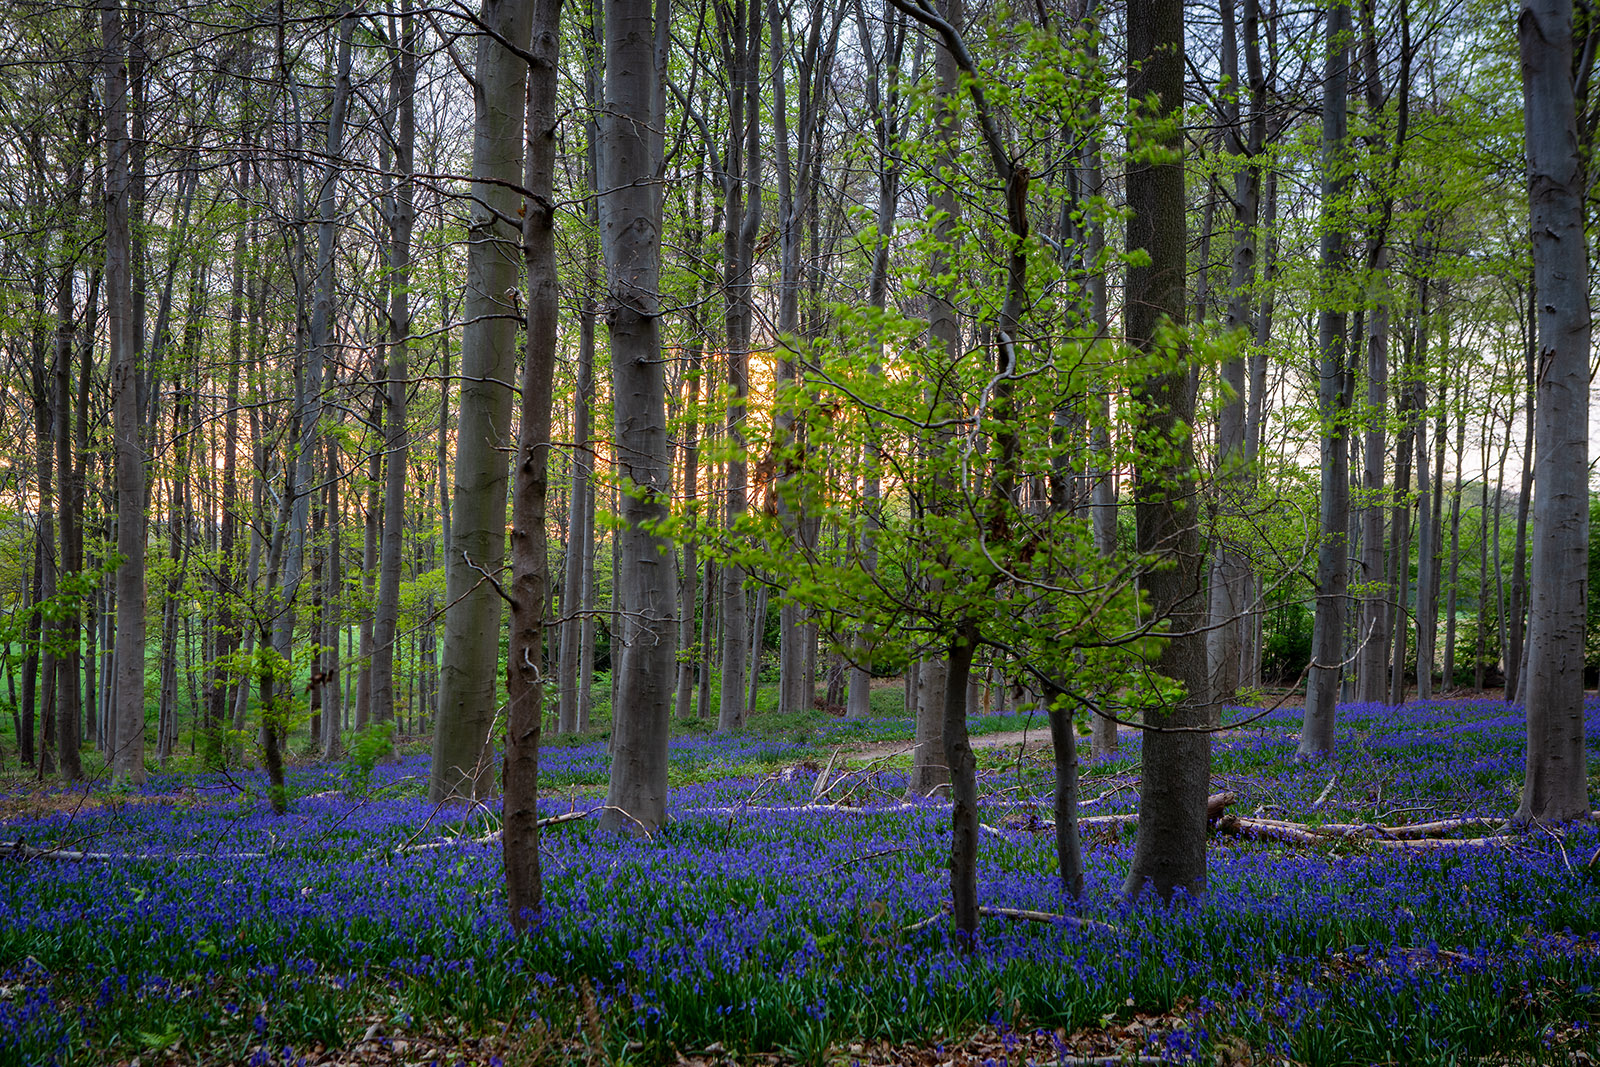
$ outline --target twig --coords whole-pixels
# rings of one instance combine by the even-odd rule
[[[910,846],[898,846],[874,851],[863,855],[849,857],[836,863],[825,870],[824,875],[840,868],[851,864],[860,863],[886,855],[911,851]]]

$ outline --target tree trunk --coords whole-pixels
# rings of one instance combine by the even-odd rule
[[[140,428],[138,346],[132,285],[130,140],[127,121],[129,90],[128,53],[123,34],[121,5],[113,0],[101,0],[106,137],[105,224],[107,310],[112,384],[115,477],[117,500],[117,551],[120,558],[116,571],[117,614],[111,762],[114,780],[137,786],[145,781],[144,751],[145,595],[144,516],[145,476]]]
[[[1589,534],[1588,451],[1589,371],[1591,320],[1584,210],[1586,186],[1576,125],[1572,78],[1573,14],[1571,0],[1524,0],[1517,26],[1522,61],[1529,174],[1530,221],[1538,307],[1539,365],[1535,436],[1535,510],[1526,715],[1528,742],[1524,784],[1516,821],[1550,823],[1588,817],[1583,689]]]
[[[511,926],[520,933],[542,908],[538,818],[538,750],[543,718],[544,678],[544,633],[549,584],[546,502],[559,306],[554,237],[554,190],[558,97],[557,77],[561,0],[534,0],[527,86],[527,159],[524,185],[532,195],[526,199],[522,234],[527,273],[527,345],[521,381],[521,412],[513,493],[510,661],[508,667],[507,735],[504,762],[504,817],[503,848]]]
[[[696,646],[696,607],[700,569],[695,538],[687,535],[682,546],[683,559],[679,580],[678,598],[680,607],[675,705],[677,717],[684,722],[696,718],[694,687],[699,652]],[[699,503],[699,410],[704,348],[697,305],[688,310],[689,339],[683,445],[683,489],[685,518],[691,531],[697,519]],[[690,213],[688,247],[698,250],[704,244],[701,229],[703,185],[703,172],[697,169]],[[703,284],[699,290],[703,299],[708,297]]]
[[[1348,47],[1350,12],[1347,3],[1337,0],[1329,8],[1322,110],[1323,184],[1323,231],[1320,250],[1324,305],[1319,312],[1319,413],[1322,422],[1320,512],[1321,537],[1318,551],[1316,611],[1304,719],[1298,750],[1301,757],[1332,752],[1343,651],[1348,577],[1348,496],[1347,417],[1354,383],[1347,362],[1346,314],[1338,304],[1339,279],[1345,268],[1345,237],[1338,229],[1341,210],[1338,205],[1346,190]]]
[[[1194,457],[1188,426],[1193,423],[1195,399],[1188,362],[1182,352],[1166,350],[1158,335],[1165,325],[1183,326],[1186,234],[1181,128],[1175,124],[1160,135],[1178,158],[1132,164],[1127,176],[1128,218],[1127,248],[1146,252],[1148,263],[1127,269],[1124,322],[1130,344],[1170,364],[1137,387],[1142,439],[1152,441],[1152,452],[1135,472],[1136,523],[1139,553],[1162,564],[1140,575],[1154,615],[1171,621],[1156,669],[1185,687],[1174,706],[1145,712],[1147,730],[1142,746],[1138,841],[1123,891],[1133,900],[1151,888],[1165,902],[1181,891],[1197,899],[1206,896],[1206,809],[1211,765],[1211,735],[1192,728],[1205,728],[1212,717],[1206,675],[1205,600],[1201,590],[1203,559],[1193,493]],[[1128,100],[1133,107],[1155,93],[1159,118],[1181,125],[1184,64],[1182,0],[1136,0],[1128,9]]]
[[[1386,689],[1390,621],[1393,616],[1390,591],[1385,581],[1384,524],[1384,490],[1387,461],[1388,379],[1388,329],[1387,296],[1376,283],[1389,269],[1389,249],[1382,244],[1370,251],[1368,259],[1374,266],[1368,297],[1373,322],[1367,340],[1366,396],[1363,473],[1362,477],[1360,571],[1362,612],[1356,668],[1358,700],[1364,703],[1382,703]]]
[[[766,625],[769,608],[769,586],[764,582],[756,592],[754,609],[752,614],[748,654],[749,672],[748,694],[739,724],[741,728],[746,718],[755,713],[761,680]]]
[[[329,438],[327,450],[328,475],[325,485],[325,504],[327,538],[326,585],[324,592],[323,628],[320,640],[322,647],[322,667],[321,746],[323,758],[331,761],[340,755],[342,748],[343,710],[340,665],[339,636],[344,627],[343,605],[342,536],[341,532],[339,486],[341,480],[337,465],[338,449],[335,438]]]
[[[414,185],[416,57],[410,9],[402,14],[403,36],[393,47],[390,92],[394,116],[396,179],[387,207],[389,228],[388,257],[390,298],[388,312],[388,358],[385,420],[385,472],[382,525],[371,668],[371,718],[380,723],[395,719],[394,660],[399,617],[402,541],[406,510],[406,484],[410,443],[407,411],[411,310],[409,297],[412,233],[416,214]]]
[[[723,3],[717,7],[719,22],[723,25],[724,60],[729,72],[729,131],[724,244],[724,278],[726,291],[727,385],[730,392],[727,420],[729,456],[726,473],[726,529],[735,532],[748,508],[748,476],[743,425],[748,392],[754,258],[763,212],[761,169],[760,46],[763,37],[761,20],[754,11],[755,1],[735,2],[731,13]],[[759,674],[759,664],[747,664],[744,638],[748,624],[744,586],[745,569],[730,560],[722,564],[723,655],[718,732],[743,729],[746,704],[744,688],[747,670]]]
[[[1233,97],[1222,109],[1227,151],[1238,160],[1233,197],[1235,235],[1228,292],[1226,328],[1250,335],[1256,268],[1256,230],[1259,219],[1260,169],[1256,161],[1265,136],[1264,83],[1261,71],[1258,25],[1259,16],[1257,0],[1247,0],[1245,11],[1246,54],[1252,104],[1248,136],[1241,123],[1238,50],[1232,0],[1224,0],[1223,7],[1223,73]],[[1220,705],[1234,700],[1241,681],[1243,637],[1251,575],[1248,559],[1232,534],[1219,523],[1211,567],[1210,590],[1210,628],[1207,638],[1208,679],[1215,705],[1214,718],[1220,725]],[[1219,413],[1217,457],[1223,500],[1219,513],[1224,519],[1241,511],[1250,482],[1245,435],[1247,388],[1244,354],[1224,362],[1221,375],[1229,393]]]
[[[74,577],[82,568],[81,504],[73,469],[71,417],[72,399],[70,384],[75,336],[74,272],[70,267],[60,275],[57,299],[57,345],[52,382],[53,402],[53,431],[60,504],[60,533],[59,570]],[[60,649],[55,731],[61,777],[68,782],[83,778],[79,752],[81,608],[79,598],[75,595],[68,598],[56,627],[55,638]],[[86,333],[93,334],[92,319],[87,319]],[[81,165],[74,175],[81,183]]]
[[[498,668],[508,466],[503,449],[509,437],[518,312],[513,297],[518,278],[517,233],[511,222],[519,209],[519,197],[502,183],[514,185],[522,179],[524,110],[527,63],[512,50],[486,34],[477,41],[472,205],[461,361],[461,375],[450,552],[446,564],[446,617],[438,720],[435,725],[429,795],[436,802],[450,798],[483,795],[491,788],[492,726],[498,712]],[[517,0],[484,0],[479,19],[514,48],[523,49],[529,37],[531,5]]]
[[[45,248],[40,244],[34,310],[36,322],[33,332],[29,390],[33,411],[34,494],[39,515],[34,532],[35,588],[33,603],[40,616],[32,620],[29,627],[33,639],[28,674],[39,673],[38,713],[40,728],[38,751],[38,771],[41,778],[55,774],[56,691],[58,667],[59,625],[46,606],[53,608],[56,600],[59,561],[55,528],[55,478],[53,433],[55,422],[53,410],[55,363],[59,353],[59,343],[52,345],[46,330],[45,286],[48,267]]]
[[[1456,427],[1454,450],[1454,477],[1450,497],[1450,528],[1449,571],[1446,583],[1444,669],[1442,688],[1446,693],[1455,689],[1457,619],[1456,619],[1460,566],[1460,529],[1463,457],[1464,453],[1466,421],[1461,398],[1465,387],[1463,375],[1457,379],[1455,411]]]
[[[579,299],[579,341],[572,414],[573,440],[569,502],[567,565],[563,578],[558,676],[559,701],[557,731],[563,734],[575,733],[587,725],[588,670],[592,668],[592,596],[595,547],[592,428],[594,403],[595,309],[594,293],[598,280],[598,264],[594,239],[585,237],[585,264]],[[585,176],[590,194],[598,190],[598,123],[592,118],[586,124]],[[586,35],[585,72],[591,104],[600,111],[598,62],[592,25]],[[588,196],[588,222],[590,231],[598,228],[597,196]],[[584,661],[586,647],[591,658]]]
[[[1525,366],[1524,436],[1522,450],[1522,468],[1518,494],[1510,602],[1507,617],[1509,636],[1509,653],[1506,658],[1504,697],[1509,703],[1525,696],[1521,683],[1525,676],[1521,670],[1524,659],[1525,615],[1528,605],[1527,592],[1528,523],[1534,480],[1536,411],[1535,406],[1541,340],[1538,335],[1537,310],[1537,287],[1531,278],[1528,299],[1528,323]]]
[[[947,718],[945,699],[949,665],[937,659],[924,659],[919,669],[915,738],[908,792],[923,796],[949,783],[951,771],[942,734]],[[953,49],[942,46],[935,51],[934,155],[936,167],[953,169],[958,167],[960,71]],[[930,193],[929,201],[935,220],[927,273],[934,279],[954,279],[958,269],[952,264],[961,208],[950,183],[939,182]],[[954,302],[955,284],[950,281],[934,286],[929,295],[929,338],[934,350],[942,350],[945,366],[955,367],[961,358],[961,329]],[[965,22],[965,0],[941,0],[939,11],[946,24],[959,30]],[[948,479],[936,478],[928,510],[946,507],[951,494]],[[937,394],[947,383],[930,386],[930,402],[949,402],[950,398]],[[930,579],[930,599],[936,597],[941,579]]]
[[[1396,442],[1395,473],[1389,534],[1390,618],[1392,626],[1388,702],[1397,706],[1405,703],[1408,690],[1406,670],[1407,649],[1410,630],[1410,563],[1413,535],[1411,495],[1414,464],[1422,449],[1420,441],[1425,428],[1425,319],[1420,328],[1407,333],[1404,345],[1403,372],[1398,387],[1397,417],[1400,427]]]
[[[1054,759],[1054,809],[1056,848],[1059,874],[1063,889],[1075,899],[1080,899],[1084,880],[1082,850],[1078,825],[1079,795],[1077,737],[1071,709],[1063,701],[1063,694],[1047,686],[1045,691]]]
[[[605,106],[601,123],[601,176],[600,229],[607,282],[612,359],[618,483],[627,488],[621,504],[619,529],[620,569],[613,575],[625,610],[617,702],[613,706],[613,754],[603,827],[653,833],[665,820],[669,735],[676,631],[674,561],[671,543],[659,530],[668,518],[671,492],[671,451],[666,428],[665,379],[660,336],[661,193],[654,183],[662,151],[659,127],[651,127],[663,92],[655,61],[655,36],[665,30],[666,4],[653,13],[650,0],[613,0],[605,10]]]
[[[950,772],[952,805],[950,872],[952,896],[952,925],[961,947],[970,951],[975,948],[978,912],[976,876],[978,825],[975,760],[967,732],[967,689],[978,636],[977,625],[969,619],[958,630],[947,649],[942,732],[943,758]]]
[[[361,578],[366,606],[375,604],[382,519],[383,458],[385,450],[381,443],[386,440],[386,389],[378,384],[371,386],[368,421],[372,434],[380,444],[372,448],[368,459],[367,490],[364,503]],[[373,676],[375,625],[375,613],[369,610],[363,612],[359,629],[359,669],[357,678],[353,727],[358,731],[367,728],[373,720]],[[387,376],[384,344],[374,346],[373,377]]]
[[[908,796],[930,796],[946,788],[950,782],[950,769],[945,750],[943,731],[946,720],[947,664],[943,659],[926,659],[921,661],[916,672],[915,730],[913,743],[912,764],[907,791]]]

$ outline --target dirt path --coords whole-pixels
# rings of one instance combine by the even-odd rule
[[[1006,731],[976,735],[970,738],[971,747],[975,749],[993,749],[1025,744],[1027,752],[1046,751],[1052,747],[1047,723],[1042,722],[1035,727],[1025,730]],[[913,745],[910,740],[878,742],[864,746],[850,753],[846,758],[858,761],[864,761],[911,753]],[[1137,731],[1130,727],[1120,727],[1118,735],[1131,736]]]

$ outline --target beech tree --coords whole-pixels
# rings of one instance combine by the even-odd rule
[[[142,459],[132,279],[132,204],[131,147],[127,123],[128,73],[122,9],[117,0],[102,0],[101,15],[107,160],[105,186],[106,263],[105,277],[115,433],[115,465],[118,508],[116,670],[110,749],[115,777],[136,785],[145,781],[144,639],[145,635],[145,474]]]
[[[1348,365],[1348,326],[1344,308],[1345,235],[1342,203],[1347,185],[1347,91],[1350,21],[1348,4],[1337,0],[1328,7],[1322,111],[1322,155],[1323,193],[1320,267],[1322,291],[1318,317],[1318,415],[1321,422],[1320,535],[1317,552],[1315,621],[1306,693],[1306,706],[1299,748],[1301,756],[1328,752],[1332,750],[1338,693],[1344,654],[1344,631],[1349,569],[1347,534],[1349,498],[1347,437],[1354,380]]]
[[[429,794],[436,800],[477,795],[489,786],[491,728],[499,712],[499,635],[502,611],[508,464],[503,451],[509,438],[517,322],[521,315],[514,299],[520,262],[517,189],[523,176],[525,88],[529,69],[523,57],[529,37],[532,5],[526,0],[485,0],[477,20],[486,30],[477,38],[473,91],[475,114],[468,251],[450,545],[446,563],[445,643],[440,671],[440,703],[433,744]]]
[[[1585,214],[1586,173],[1578,131],[1573,58],[1573,10],[1570,0],[1525,0],[1518,16],[1518,41],[1522,61],[1528,162],[1529,220],[1532,240],[1539,351],[1538,392],[1535,409],[1535,511],[1526,718],[1529,744],[1517,821],[1559,822],[1589,816],[1583,699],[1584,646],[1589,544],[1588,435],[1591,316]],[[1580,77],[1586,86],[1594,49],[1586,48]]]
[[[1162,563],[1142,577],[1156,615],[1171,621],[1157,668],[1184,688],[1171,707],[1145,713],[1146,732],[1141,755],[1139,834],[1123,894],[1135,899],[1149,886],[1165,901],[1180,889],[1197,898],[1206,894],[1206,809],[1211,761],[1210,712],[1201,574],[1203,565],[1194,495],[1194,454],[1189,431],[1195,400],[1187,362],[1179,357],[1136,391],[1137,419],[1149,456],[1136,472],[1134,490],[1138,548]],[[1183,326],[1186,226],[1184,203],[1181,118],[1184,60],[1182,0],[1131,0],[1128,10],[1128,95],[1132,108],[1149,107],[1158,132],[1146,132],[1147,143],[1130,143],[1131,165],[1126,179],[1130,211],[1127,239],[1129,249],[1145,253],[1146,261],[1129,264],[1123,317],[1129,345],[1152,353],[1182,345],[1177,332]]]
[[[667,7],[655,11],[650,0],[616,0],[605,6],[605,102],[600,131],[600,232],[606,272],[615,414],[615,460],[622,499],[617,586],[623,608],[612,629],[620,644],[607,809],[601,825],[653,832],[665,818],[668,737],[673,693],[677,603],[673,548],[668,531],[671,479],[659,315],[662,214],[660,191],[655,185],[662,149],[658,115],[665,89],[658,66],[658,42],[667,40]]]

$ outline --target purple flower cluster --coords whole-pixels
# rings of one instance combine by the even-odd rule
[[[1220,1034],[1243,1034],[1257,1049],[1308,1063],[1361,1060],[1363,1030],[1422,1049],[1463,1047],[1469,1020],[1504,1045],[1595,1023],[1594,962],[1600,955],[1600,836],[1591,828],[1527,835],[1510,847],[1408,850],[1348,841],[1311,849],[1219,838],[1212,849],[1209,900],[1171,910],[1121,900],[1130,836],[1090,832],[1083,900],[1067,899],[1057,882],[1051,839],[1015,817],[1020,805],[1048,810],[1048,777],[1035,761],[986,759],[979,887],[983,904],[1094,919],[1098,924],[986,921],[977,954],[951,944],[943,921],[905,930],[940,910],[947,895],[948,808],[899,802],[892,773],[859,784],[856,811],[811,806],[816,773],[716,775],[716,768],[826,760],[837,740],[813,744],[688,736],[673,743],[672,819],[653,839],[611,836],[586,819],[545,831],[546,914],[533,936],[518,940],[507,929],[498,844],[469,840],[493,826],[493,814],[421,801],[421,761],[378,768],[371,797],[345,796],[336,769],[297,770],[290,815],[274,818],[257,792],[238,793],[225,782],[164,779],[136,798],[0,825],[0,838],[115,856],[111,860],[0,862],[0,1063],[94,1061],[93,1049],[150,1047],[163,1032],[199,1035],[238,1056],[360,1039],[359,1019],[386,1013],[403,1025],[540,1019],[570,1031],[591,997],[616,1041],[768,1049],[864,1037],[904,1040],[980,1026],[1000,1008],[1004,1022],[1076,1030],[1132,1010],[1188,1013],[1187,1025],[1150,1036],[1146,1055],[1203,1060]],[[1521,771],[1521,714],[1495,701],[1342,707],[1338,756],[1317,764],[1292,761],[1297,719],[1287,711],[1218,738],[1214,780],[1241,795],[1235,810],[1311,822],[1413,822],[1462,815],[1505,817],[1514,809]],[[546,802],[549,814],[599,803],[585,783],[605,773],[604,743],[547,747],[543,767],[571,796]],[[1085,768],[1085,796],[1109,795],[1085,815],[1130,810],[1137,742],[1113,766]],[[1600,738],[1600,705],[1589,704],[1590,738]]]

